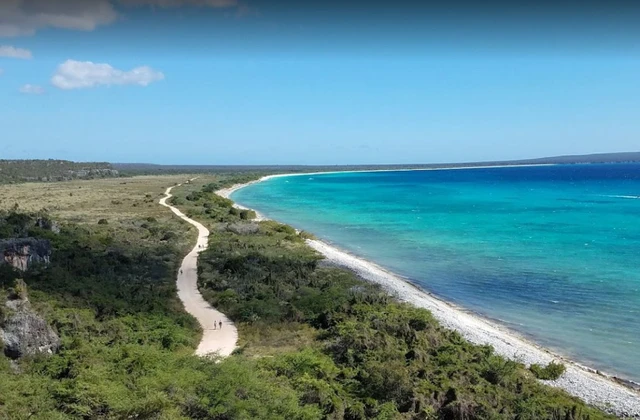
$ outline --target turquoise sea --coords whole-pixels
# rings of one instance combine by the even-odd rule
[[[640,164],[593,164],[446,170],[340,173],[278,177],[241,189],[231,196],[238,203],[258,210],[267,216],[313,233],[319,238],[404,276],[423,288],[445,299],[501,322],[545,346],[592,367],[640,382],[640,198]]]

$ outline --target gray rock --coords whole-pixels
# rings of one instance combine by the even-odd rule
[[[53,354],[60,348],[60,339],[53,329],[48,325],[46,321],[30,308],[29,302],[25,300],[15,300],[8,302],[6,306],[12,310],[0,327],[0,338],[4,345],[4,352],[7,357],[14,359],[37,354]]]
[[[237,234],[244,235],[256,234],[259,230],[259,224],[251,222],[246,223],[240,222],[236,223],[232,223],[227,226],[226,230]]]
[[[0,240],[0,264],[8,264],[21,271],[27,271],[33,264],[38,264],[49,265],[52,251],[51,243],[47,240],[31,238],[15,238],[17,239]]]
[[[58,234],[60,233],[60,229],[59,225],[55,222],[45,217],[38,217],[35,224],[42,229],[48,230],[53,232],[54,233]]]

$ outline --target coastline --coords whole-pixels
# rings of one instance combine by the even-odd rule
[[[457,331],[466,339],[473,343],[493,346],[497,354],[529,365],[535,363],[545,365],[552,361],[560,361],[566,365],[566,373],[556,381],[542,381],[549,385],[560,388],[588,403],[620,417],[640,419],[640,392],[624,384],[624,380],[606,374],[555,353],[525,338],[518,333],[506,327],[439,298],[403,278],[388,271],[374,263],[352,255],[328,243],[315,239],[306,241],[309,246],[323,255],[328,263],[345,268],[355,273],[364,280],[376,283],[400,300],[430,310],[443,327]],[[219,195],[228,199],[236,191],[247,186],[276,177],[337,173],[341,171],[329,172],[269,175],[245,184],[238,184],[215,192]],[[426,168],[417,170],[438,170],[469,169],[473,167],[458,167],[454,168]],[[269,219],[256,212],[256,220],[260,221]],[[373,171],[344,171],[348,172],[375,172]],[[235,203],[238,208],[247,208]],[[392,170],[377,170],[376,172]]]

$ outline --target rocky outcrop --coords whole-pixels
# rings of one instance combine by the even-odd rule
[[[53,354],[60,348],[60,338],[41,316],[40,316],[31,308],[28,300],[18,298],[4,303],[6,309],[3,308],[6,313],[4,320],[0,320],[0,345],[4,344],[4,354],[8,357],[14,359],[39,354]]]
[[[36,220],[35,225],[40,228],[46,230],[52,231],[54,233],[58,234],[60,233],[60,229],[59,225],[55,222],[46,217],[38,217]]]
[[[0,264],[8,264],[21,271],[26,271],[35,264],[49,265],[52,250],[50,242],[46,240],[31,238],[17,238],[15,239],[0,240]]]
[[[259,229],[259,224],[251,222],[246,223],[240,222],[236,223],[231,223],[226,226],[226,230],[240,235],[249,235],[258,233]]]

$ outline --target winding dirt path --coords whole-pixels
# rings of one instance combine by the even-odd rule
[[[237,345],[238,336],[236,327],[226,316],[211,306],[204,300],[197,287],[197,260],[199,252],[203,251],[207,248],[209,232],[202,224],[189,218],[176,208],[166,203],[172,196],[170,192],[175,187],[169,187],[165,192],[165,197],[158,201],[160,205],[170,208],[177,216],[196,227],[198,231],[198,237],[196,245],[183,260],[177,278],[178,296],[183,303],[186,311],[197,319],[203,330],[203,335],[200,343],[196,351],[197,356],[207,356],[215,353],[221,356],[229,356]],[[222,320],[222,329],[218,324]]]

